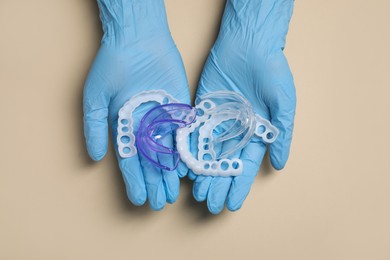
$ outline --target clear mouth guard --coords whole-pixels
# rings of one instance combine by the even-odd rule
[[[176,139],[179,153],[183,162],[196,174],[210,176],[237,176],[242,174],[243,168],[243,162],[238,158],[231,158],[233,154],[246,146],[253,136],[258,136],[266,143],[271,143],[275,141],[279,133],[278,129],[267,120],[254,113],[253,109],[249,102],[240,95],[234,92],[228,91],[220,91],[206,94],[196,100],[196,108],[198,112],[198,117],[189,128],[178,129]],[[187,141],[190,135],[196,131],[199,133],[197,155],[193,155]],[[217,155],[216,147],[221,145],[221,143],[233,139],[241,140],[235,146],[230,149]]]
[[[258,136],[266,143],[271,143],[275,141],[279,133],[278,129],[267,120],[255,114],[249,102],[237,93],[228,91],[220,91],[206,94],[197,99],[195,108],[185,104],[180,104],[172,97],[164,91],[156,90],[141,93],[129,100],[119,112],[117,141],[119,154],[124,158],[135,156],[138,150],[143,157],[156,166],[169,171],[176,169],[180,159],[196,174],[210,176],[237,176],[242,174],[243,164],[239,158],[231,158],[233,154],[246,146],[253,136]],[[155,101],[161,104],[146,113],[142,119],[136,137],[133,132],[132,112],[140,105],[150,101]],[[222,143],[232,139],[240,140],[235,146],[228,150],[217,154],[218,147],[220,148]],[[194,133],[198,133],[197,147],[190,147],[189,136]],[[176,130],[176,145],[172,136]],[[197,150],[197,154],[192,154],[190,149]]]

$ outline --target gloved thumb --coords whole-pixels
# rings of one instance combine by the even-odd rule
[[[84,89],[83,107],[84,113],[84,133],[86,140],[86,144],[89,155],[93,160],[98,161],[104,157],[107,151],[108,143],[108,124],[107,119],[108,115],[109,95],[105,91],[107,88],[103,80],[97,80],[92,73],[87,80]]]
[[[269,108],[272,124],[279,129],[280,133],[277,139],[270,146],[270,151],[271,163],[275,169],[280,170],[284,168],[289,156],[294,124],[294,120],[296,105],[296,96],[293,78],[286,60],[282,51],[280,52],[268,60],[266,77],[264,82],[267,86],[267,95],[266,102]]]

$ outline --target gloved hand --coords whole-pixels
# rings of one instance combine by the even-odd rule
[[[264,118],[268,119],[280,130],[280,134],[275,142],[270,145],[271,162],[274,168],[279,170],[284,167],[288,158],[292,136],[296,103],[295,89],[292,76],[287,62],[283,53],[287,31],[293,8],[293,0],[227,0],[219,35],[206,63],[197,92],[197,96],[216,91],[223,90],[234,91],[244,96],[252,105],[255,112]],[[232,211],[238,210],[242,205],[250,190],[251,186],[258,171],[267,147],[263,142],[253,140],[241,151],[235,154],[243,161],[243,175],[236,177],[223,177],[197,176],[190,172],[189,177],[194,180],[193,193],[196,200],[201,201],[207,200],[207,204],[210,212],[217,214],[223,210],[225,203],[228,209]],[[222,144],[222,152],[237,144],[239,140],[231,140]]]
[[[88,152],[91,158],[96,161],[101,160],[106,154],[108,143],[108,121],[111,128],[116,151],[117,122],[119,109],[133,96],[145,90],[162,89],[183,103],[190,103],[188,85],[181,57],[173,41],[168,27],[163,0],[98,0],[104,33],[101,45],[85,84],[84,93],[84,130]],[[179,178],[186,175],[188,169],[181,163],[176,171],[168,172],[160,170],[137,156],[126,159],[121,159],[117,152],[118,161],[126,186],[127,194],[132,203],[136,205],[143,205],[148,197],[151,208],[155,210],[162,209],[166,202],[172,203],[177,199],[179,192]],[[134,129],[138,129],[139,121],[150,106],[146,106],[135,111],[133,115]]]

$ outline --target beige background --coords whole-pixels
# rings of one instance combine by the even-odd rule
[[[82,130],[82,85],[100,42],[101,29],[95,0],[1,0],[0,8],[0,259],[72,259],[227,259],[300,259],[320,260],[339,259],[390,260],[390,140],[389,78],[390,72],[390,4],[389,0],[296,1],[286,51],[295,79],[299,98],[292,154],[287,168],[279,173],[274,172],[266,161],[243,208],[238,212],[213,216],[208,213],[204,204],[196,203],[191,197],[191,183],[184,179],[179,201],[160,212],[153,212],[147,207],[135,208],[127,200],[123,183],[112,152],[101,163],[95,164],[88,159],[84,146]],[[166,0],[171,31],[182,54],[193,94],[204,61],[216,35],[224,0]]]

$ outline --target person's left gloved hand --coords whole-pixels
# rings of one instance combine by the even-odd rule
[[[296,102],[295,89],[292,76],[287,62],[283,53],[287,31],[293,8],[293,0],[227,0],[226,6],[219,35],[206,63],[198,88],[197,98],[206,93],[224,90],[237,92],[248,100],[257,114],[271,121],[271,123],[279,129],[280,134],[274,143],[270,145],[271,162],[274,168],[279,170],[284,167],[288,159],[293,130]],[[207,200],[208,209],[214,214],[218,214],[223,210],[225,203],[228,209],[232,211],[238,210],[242,205],[250,190],[267,148],[265,144],[258,140],[252,139],[246,147],[232,155],[243,160],[243,172],[241,176],[233,177],[224,177],[198,176],[190,171],[189,176],[194,181],[193,194],[197,201]],[[234,139],[222,143],[222,153],[235,147],[240,140]],[[192,144],[197,140],[191,140]],[[196,139],[196,135],[191,137]]]
[[[84,131],[89,154],[92,159],[98,161],[104,157],[107,151],[108,141],[108,122],[111,128],[116,151],[117,122],[119,109],[133,96],[143,91],[160,89],[164,90],[182,103],[190,103],[188,85],[182,60],[169,31],[163,0],[98,0],[104,33],[100,49],[96,57],[85,84],[84,93]],[[187,168],[181,163],[176,171],[169,172],[160,170],[138,156],[122,159],[117,152],[118,161],[126,186],[127,194],[132,203],[136,205],[143,205],[148,197],[151,208],[155,210],[162,209],[166,202],[171,203],[175,202],[178,197],[180,184],[179,177],[186,176]],[[137,128],[140,120],[150,106],[136,110],[133,115],[135,131]]]

